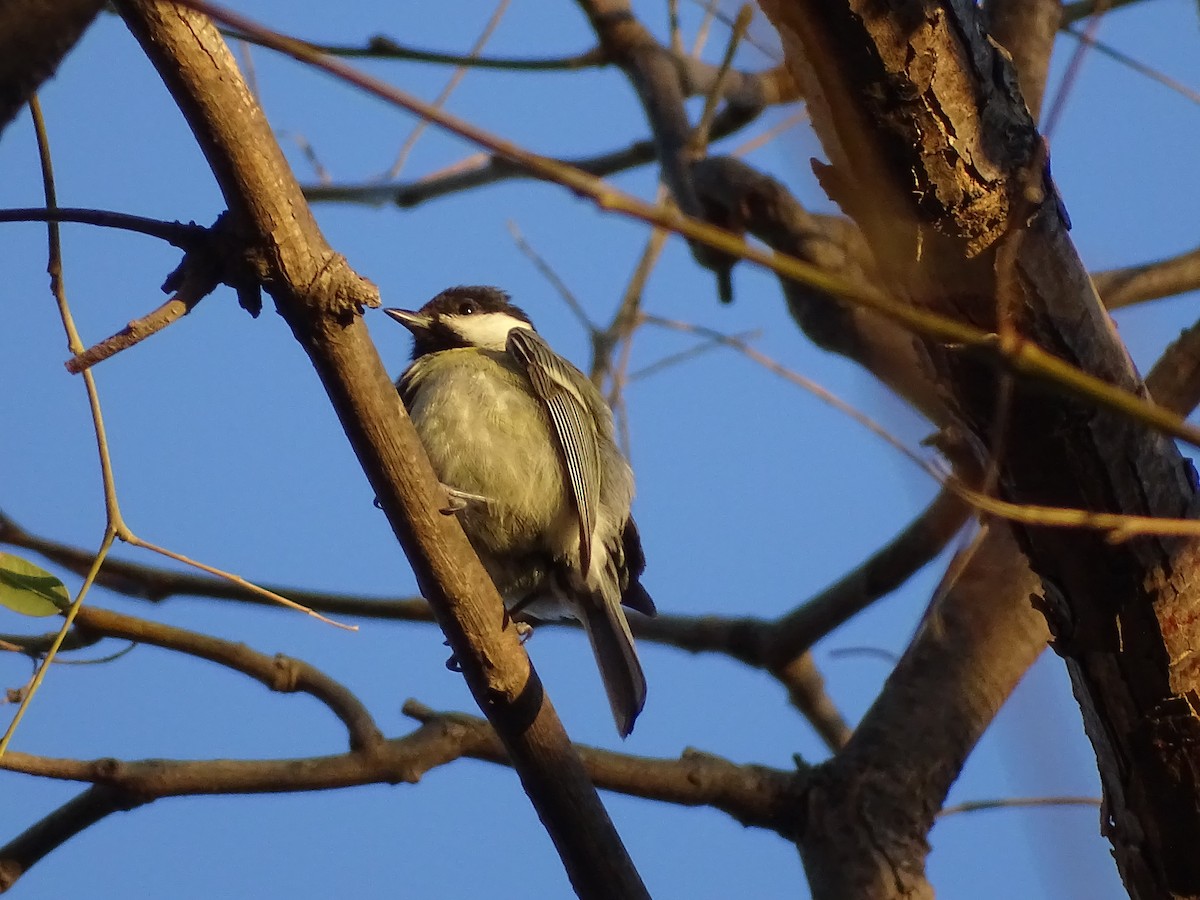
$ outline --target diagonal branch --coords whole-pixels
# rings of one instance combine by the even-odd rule
[[[1045,162],[1045,148],[1018,90],[1008,61],[986,40],[974,5],[956,2],[822,3],[763,3],[784,36],[790,63],[810,100],[815,128],[831,161],[821,178],[864,232],[879,268],[913,302],[995,330],[1006,285],[1014,294],[1020,318],[1008,341],[1041,346],[1125,391],[1143,390],[1072,245]],[[1115,855],[1132,896],[1192,895],[1200,891],[1200,859],[1182,849],[1200,842],[1200,762],[1190,750],[1198,727],[1193,697],[1200,675],[1192,650],[1200,641],[1193,613],[1199,591],[1196,542],[1144,535],[1114,546],[1090,531],[1012,526],[1045,588],[1046,614],[1068,667],[1100,765]],[[1197,508],[1195,476],[1173,443],[1106,411],[1090,410],[1015,382],[999,471],[999,491],[1007,501],[1121,514],[1188,518]],[[992,447],[998,396],[996,377],[951,348],[927,344],[934,371],[952,396],[956,416],[980,447]],[[938,59],[937,78],[923,67],[928,59]],[[870,896],[842,888],[838,896]]]
[[[303,186],[305,197],[312,202],[340,202],[373,205],[393,204],[401,208],[410,209],[437,198],[480,187],[512,180],[535,179],[539,177],[502,154],[480,154],[447,169],[412,181],[397,183],[374,183],[312,184]],[[590,156],[558,160],[559,164],[572,167],[597,177],[605,177],[653,162],[656,158],[655,142],[642,139],[622,148]],[[756,118],[740,107],[725,107],[718,112],[712,127],[712,140],[736,133]]]
[[[1099,272],[1091,277],[1108,308],[1113,309],[1200,289],[1200,248],[1174,256],[1133,266]]]
[[[109,556],[95,579],[97,584],[129,597],[160,603],[177,596],[209,597],[278,608],[274,602],[227,579],[122,561]],[[372,619],[401,620],[432,622],[433,616],[427,602],[421,597],[384,599],[263,584],[259,586],[312,609],[333,615],[349,615]],[[85,574],[95,553],[30,534],[0,511],[0,542],[35,552],[77,574]]]
[[[546,827],[580,896],[644,897],[645,890],[511,627],[505,628],[502,603],[455,519],[440,514],[437,481],[361,320],[362,307],[379,305],[377,291],[326,244],[263,114],[238,73],[231,55],[208,18],[154,0],[122,0],[117,7],[178,103],[212,169],[237,228],[257,254],[265,286],[316,369],[391,526],[405,550],[477,701],[501,734],[525,788]]]
[[[34,865],[70,839],[115,812],[131,810],[147,802],[128,793],[106,785],[94,785],[36,823],[0,849],[0,893],[6,892]]]

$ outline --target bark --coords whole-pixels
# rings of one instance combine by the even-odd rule
[[[984,34],[974,5],[963,3],[772,2],[762,4],[780,31],[793,75],[812,102],[813,122],[833,165],[821,172],[823,183],[857,222],[895,291],[913,302],[1003,334],[1011,342],[1029,341],[1122,388],[1137,390],[1141,385],[1073,248],[1037,133],[1008,60]],[[1194,701],[1199,669],[1192,648],[1200,644],[1195,542],[1146,536],[1112,545],[1099,533],[1021,525],[1014,532],[1045,587],[1047,616],[1059,653],[1065,657],[1100,766],[1110,839],[1125,883],[1134,897],[1191,896],[1200,891],[1200,805],[1198,801],[1200,724]],[[1124,417],[1017,383],[1004,434],[1005,450],[999,461],[1001,492],[1010,501],[1152,516],[1194,516],[1196,503],[1194,474],[1171,441]],[[952,347],[931,346],[930,361],[954,413],[983,447],[995,447],[999,376],[994,368],[964,360]]]
[[[45,80],[52,76],[66,54],[75,44],[103,6],[102,0],[6,0],[0,7],[0,132],[9,123]]]

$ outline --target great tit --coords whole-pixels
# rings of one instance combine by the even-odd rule
[[[639,581],[646,563],[639,535],[630,513],[634,487],[633,472],[614,441],[612,414],[590,379],[551,349],[526,316],[500,289],[484,286],[460,286],[443,291],[417,311],[390,309],[384,311],[410,331],[414,339],[413,360],[395,384],[439,478],[446,489],[468,537],[513,616],[547,619],[574,618],[583,622],[596,658],[619,734],[627,737],[645,703],[646,683],[622,605],[651,616],[656,612],[653,602]]]

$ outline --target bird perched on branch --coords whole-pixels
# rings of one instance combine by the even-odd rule
[[[646,683],[622,605],[652,616],[656,607],[639,581],[646,562],[630,509],[634,490],[633,473],[614,441],[612,414],[599,393],[583,373],[554,352],[534,328],[528,316],[495,287],[475,286],[448,288],[417,311],[386,309],[386,313],[413,333],[413,360],[396,385],[434,468],[469,539],[513,615],[538,619],[576,618],[582,622],[592,644],[619,734],[628,736],[645,702]]]

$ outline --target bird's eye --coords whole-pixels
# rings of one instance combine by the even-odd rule
[[[456,311],[459,315],[471,315],[478,311],[478,307],[474,301],[463,301],[458,307]]]

